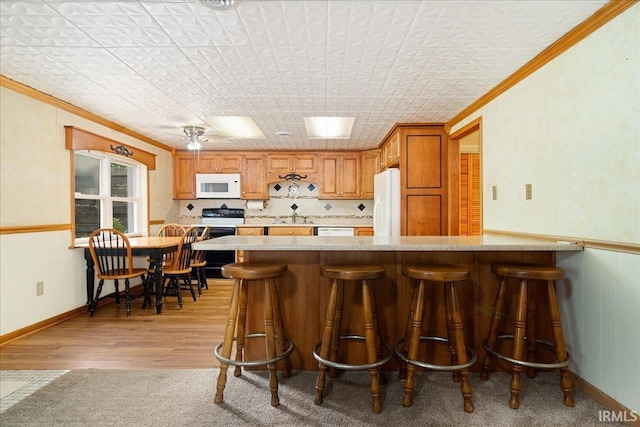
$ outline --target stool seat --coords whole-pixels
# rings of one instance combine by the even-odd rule
[[[241,367],[254,367],[266,365],[269,371],[269,382],[271,393],[271,406],[279,406],[278,389],[278,383],[276,369],[278,362],[282,361],[284,377],[290,377],[289,356],[294,348],[293,343],[287,338],[284,327],[276,283],[276,278],[285,274],[288,269],[287,264],[262,262],[243,262],[224,265],[221,270],[224,277],[235,279],[224,336],[224,341],[216,346],[214,353],[220,364],[220,371],[217,382],[217,389],[214,402],[218,404],[223,402],[223,395],[226,384],[226,378],[229,365],[235,366],[234,376],[241,376]],[[248,301],[249,283],[262,282],[264,289],[263,299],[264,333],[249,333],[245,332],[248,307]],[[245,339],[264,338],[266,350],[266,358],[257,360],[245,360],[244,351]],[[234,341],[236,348],[235,360],[230,358]]]
[[[263,279],[280,276],[286,273],[288,268],[287,264],[278,264],[263,262],[245,262],[241,263],[235,263],[224,265],[221,270],[224,277],[230,278],[252,280]]]
[[[473,349],[466,346],[462,316],[455,283],[468,280],[470,275],[469,268],[463,266],[449,265],[415,265],[410,264],[402,266],[402,274],[410,278],[415,279],[404,337],[397,341],[394,347],[394,352],[402,362],[400,368],[399,376],[404,379],[404,387],[403,406],[408,407],[412,406],[412,396],[414,385],[414,378],[416,367],[440,371],[453,371],[453,382],[460,382],[461,391],[463,399],[463,408],[465,412],[473,412],[472,392],[469,380],[469,369],[476,362],[477,357]],[[433,336],[425,336],[421,335],[423,321],[426,316],[424,308],[427,297],[425,291],[425,282],[444,282],[444,309],[447,326],[447,337]],[[450,356],[450,364],[442,364],[428,363],[419,359],[418,352],[421,341],[426,341],[431,343],[448,345]]]
[[[501,279],[497,294],[487,337],[481,344],[486,352],[482,366],[481,379],[488,380],[491,367],[491,358],[495,357],[511,364],[512,377],[510,385],[511,393],[509,404],[512,409],[519,409],[519,398],[521,387],[520,375],[525,367],[529,377],[534,379],[537,369],[560,369],[560,383],[563,394],[563,401],[566,406],[574,406],[571,378],[568,369],[570,358],[566,350],[555,288],[555,281],[564,278],[564,269],[553,266],[522,264],[493,264],[490,270]],[[543,341],[536,334],[536,287],[533,281],[540,281],[546,285],[546,289],[549,318],[554,342]],[[500,324],[504,316],[505,294],[509,279],[519,279],[517,286],[517,299],[514,334],[499,334]],[[554,350],[555,362],[543,363],[536,360],[536,349],[539,344]],[[495,344],[504,340],[513,340],[511,351],[498,351]]]
[[[385,276],[385,271],[383,267],[375,265],[323,265],[321,268],[321,275],[328,278],[340,280],[372,280]]]
[[[402,274],[415,279],[439,282],[462,281],[469,279],[469,269],[463,266],[447,265],[430,265],[426,266],[422,265],[402,265]]]
[[[330,292],[328,298],[322,339],[314,348],[313,355],[319,364],[319,371],[316,383],[316,395],[314,401],[316,405],[322,404],[325,385],[325,377],[327,369],[331,369],[330,374],[335,377],[335,369],[354,370],[367,370],[370,375],[370,388],[372,399],[372,411],[379,414],[382,410],[379,385],[386,382],[384,374],[378,370],[390,360],[393,354],[390,347],[382,341],[379,326],[373,289],[371,281],[385,276],[385,268],[378,265],[321,265],[321,275],[332,280]],[[345,281],[354,281],[361,282],[362,300],[362,312],[364,324],[364,335],[351,334],[347,335],[341,335]],[[340,342],[345,340],[355,340],[364,341],[366,350],[366,363],[339,363],[338,358]],[[382,346],[387,350],[387,355],[383,357]]]
[[[546,281],[550,280],[555,281],[563,278],[565,273],[563,269],[558,267],[526,264],[496,264],[491,266],[491,271],[498,276],[531,280],[541,280]]]

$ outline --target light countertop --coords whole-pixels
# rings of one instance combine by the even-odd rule
[[[380,237],[361,236],[349,237],[333,236],[329,237],[311,236],[224,236],[193,244],[195,249],[204,250],[292,251],[582,251],[583,245],[578,242],[557,242],[539,239],[499,236],[414,236]]]

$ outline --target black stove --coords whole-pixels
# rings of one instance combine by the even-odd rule
[[[244,209],[216,208],[204,208],[202,211],[202,223],[193,225],[201,232],[206,226],[210,227],[209,239],[213,239],[219,237],[236,234],[236,225],[244,223]],[[236,251],[206,251],[205,259],[207,263],[205,269],[206,278],[222,278],[221,269],[224,265],[235,262],[236,258]]]

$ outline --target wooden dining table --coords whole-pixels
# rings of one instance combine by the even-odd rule
[[[162,267],[164,254],[177,251],[181,237],[177,236],[144,236],[140,237],[128,237],[131,248],[133,257],[147,257],[153,266],[155,286],[155,303],[157,315],[162,311],[163,286]],[[80,248],[84,248],[84,256],[86,263],[86,273],[87,307],[90,311],[95,297],[95,269],[88,243],[76,245]]]

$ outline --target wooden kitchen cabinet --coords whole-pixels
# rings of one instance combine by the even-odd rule
[[[242,169],[242,155],[235,153],[226,153],[206,152],[202,151],[198,156],[196,161],[197,163],[197,173],[239,173]]]
[[[361,198],[374,198],[374,176],[379,172],[379,164],[380,150],[372,150],[361,153],[361,168],[360,191]]]
[[[264,235],[264,227],[257,226],[255,227],[248,227],[242,226],[244,227],[237,227],[236,230],[236,235],[249,235],[247,236],[256,235]]]
[[[236,227],[236,235],[255,236],[264,235],[264,227],[260,227],[256,226],[257,227]],[[236,250],[236,262],[244,262],[244,250]]]
[[[313,236],[313,227],[308,227],[300,226],[302,227],[282,226],[276,226],[272,227],[268,227],[268,236]]]
[[[284,176],[293,173],[302,175],[306,175],[305,181],[313,182],[317,182],[318,164],[318,157],[316,154],[302,153],[290,153],[284,152],[282,153],[271,153],[267,155],[267,182],[279,182],[283,180],[280,176]]]
[[[268,199],[268,189],[266,179],[266,170],[265,166],[266,162],[266,156],[262,154],[246,153],[243,158],[241,177],[242,199]]]
[[[401,235],[448,235],[448,137],[442,124],[408,124],[396,126],[395,132],[399,135],[400,147],[399,165],[401,186]]]
[[[195,158],[193,152],[189,151],[190,152],[176,152],[173,159],[173,199],[196,199],[195,168]]]
[[[357,236],[373,236],[374,232],[373,227],[355,227],[354,230],[354,235]]]
[[[399,163],[401,138],[401,134],[400,130],[396,130],[387,137],[383,143],[382,148],[382,154],[380,160],[381,170],[391,167],[396,167]]]
[[[360,153],[351,153],[349,154],[322,154],[319,156],[320,160],[320,181],[319,198],[340,199],[356,199],[360,198]]]

